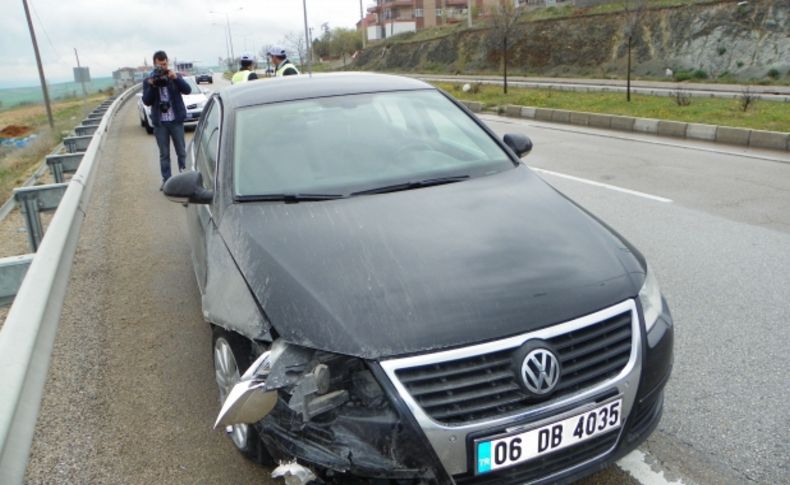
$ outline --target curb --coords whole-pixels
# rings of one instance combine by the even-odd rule
[[[790,151],[790,133],[758,130],[714,125],[603,114],[513,105],[506,105],[501,111],[505,116],[568,124],[621,131],[651,134],[664,137],[682,138],[726,144],[785,151]],[[484,110],[482,102],[460,101],[473,112],[478,114]]]

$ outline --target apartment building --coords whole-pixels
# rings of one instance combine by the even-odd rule
[[[376,5],[368,9],[368,15],[357,26],[366,29],[368,40],[378,40],[405,32],[411,32],[442,25],[467,21],[468,7],[481,13],[501,0],[376,0]]]

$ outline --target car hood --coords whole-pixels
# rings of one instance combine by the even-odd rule
[[[203,93],[199,93],[195,94],[182,95],[185,106],[192,104],[199,103],[205,103],[207,100],[207,96]]]
[[[407,191],[328,201],[291,204],[276,202],[233,204],[224,215],[219,229],[250,288],[278,334],[293,344],[370,359],[379,359],[465,345],[519,334],[581,316],[635,296],[644,277],[639,260],[626,243],[522,165],[513,170],[452,184]]]

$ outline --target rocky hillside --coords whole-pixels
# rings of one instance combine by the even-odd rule
[[[790,0],[727,0],[722,2],[656,9],[645,9],[636,25],[633,41],[634,73],[649,76],[663,76],[666,69],[701,72],[712,78],[729,77],[740,79],[764,78],[769,75],[790,80]],[[625,72],[627,15],[621,13],[601,15],[577,15],[568,18],[530,22],[520,25],[517,34],[519,40],[509,54],[509,69],[512,74],[537,75],[579,75],[601,77],[620,76]],[[353,67],[359,69],[463,73],[468,72],[497,71],[501,65],[501,51],[490,46],[488,29],[461,30],[441,38],[420,42],[389,42],[371,46],[359,55]]]

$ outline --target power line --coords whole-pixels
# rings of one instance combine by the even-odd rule
[[[60,53],[55,47],[49,36],[44,24],[40,18],[36,10],[35,5],[33,5],[31,0],[27,0],[37,20],[40,25],[41,29],[44,33],[47,40],[53,51],[55,56],[55,60],[57,61],[61,60],[62,57]]]

